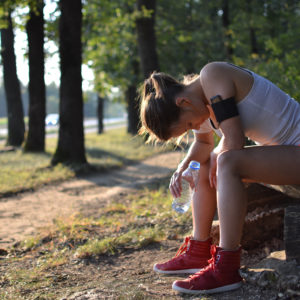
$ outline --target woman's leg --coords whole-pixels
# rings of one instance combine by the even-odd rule
[[[300,147],[294,146],[259,146],[246,148],[242,150],[233,150],[222,153],[218,158],[217,177],[217,195],[218,211],[220,222],[220,247],[224,249],[235,249],[239,246],[247,206],[245,190],[242,182],[242,178],[273,184],[300,184]]]
[[[196,191],[193,197],[192,205],[193,223],[193,236],[186,237],[184,242],[175,256],[171,259],[165,262],[155,264],[153,268],[155,272],[166,274],[196,273],[208,265],[208,261],[211,257],[210,248],[211,250],[211,243],[210,234],[212,222],[216,209],[216,193],[215,189],[211,189],[208,180],[208,171],[209,167],[208,163],[201,165]]]
[[[206,240],[210,235],[212,223],[216,210],[216,190],[210,187],[208,176],[209,166],[209,162],[201,165],[198,184],[192,200],[193,229],[193,238],[200,241]]]
[[[191,294],[202,293],[212,293],[232,290],[240,287],[242,283],[242,279],[239,273],[241,248],[239,247],[246,210],[246,197],[242,180],[243,178],[273,184],[300,184],[300,178],[299,174],[300,164],[300,147],[292,146],[271,146],[267,147],[255,147],[238,150],[231,150],[223,153],[218,157],[217,166],[217,201],[220,224],[220,247],[212,246],[212,259],[209,266],[188,279],[175,281],[171,287],[178,291]]]

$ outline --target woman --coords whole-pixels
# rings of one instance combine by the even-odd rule
[[[140,114],[142,123],[141,134],[147,132],[151,140],[167,141],[180,136],[190,129],[194,130],[194,140],[185,158],[179,165],[170,182],[170,191],[174,197],[179,197],[181,190],[181,175],[192,159],[201,162],[200,176],[192,202],[193,224],[192,236],[186,238],[185,244],[174,258],[164,263],[154,265],[154,270],[161,273],[173,274],[180,273],[196,273],[187,279],[175,281],[172,288],[178,291],[191,294],[220,292],[235,289],[241,286],[242,280],[239,274],[241,249],[240,244],[247,203],[243,182],[247,180],[275,184],[300,184],[300,104],[293,99],[268,80],[248,70],[223,62],[213,62],[204,66],[199,75],[187,84],[182,84],[164,73],[154,73],[144,83]],[[219,246],[211,245],[210,231],[217,205],[220,224],[220,237]],[[213,130],[222,134],[218,146],[214,149]],[[244,148],[245,136],[256,142],[257,146]]]

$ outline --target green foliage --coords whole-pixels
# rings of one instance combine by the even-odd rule
[[[300,2],[295,0],[251,0],[237,0],[229,1],[228,11],[229,23],[225,28],[223,21],[223,0],[208,1],[200,0],[156,1],[156,29],[157,49],[161,70],[177,77],[189,73],[198,73],[205,63],[215,60],[229,60],[239,65],[250,68],[273,81],[296,99],[300,99],[299,88],[300,65],[298,51],[300,44]],[[116,96],[117,101],[124,101],[123,93],[129,85],[140,83],[142,79],[140,72],[135,21],[140,15],[149,16],[154,12],[144,9],[138,13],[135,0],[104,1],[85,0],[83,11],[83,59],[95,72],[95,90],[103,96],[111,94],[111,87],[119,87],[120,93]],[[58,44],[58,33],[59,7],[57,7],[46,24],[46,38]],[[5,0],[0,3],[0,16],[5,16],[9,9],[22,8],[28,7],[29,0]],[[27,11],[22,9],[15,12],[23,24]],[[229,57],[225,50],[228,45],[233,49],[233,54]]]
[[[189,73],[198,73],[205,63],[215,60],[229,60],[239,65],[250,68],[269,78],[293,96],[299,99],[299,93],[296,88],[299,84],[299,57],[296,53],[299,46],[299,5],[297,1],[260,0],[246,1],[229,1],[229,27],[225,29],[222,18],[223,12],[222,8],[223,0],[203,1],[199,0],[179,1],[166,0],[157,2],[156,17],[156,26],[157,48],[162,71],[178,76]],[[117,85],[124,88],[132,82],[140,81],[134,70],[134,62],[139,60],[136,47],[135,20],[141,14],[136,11],[135,1],[122,1],[117,3],[108,1],[98,3],[94,1],[87,1],[85,6],[86,38],[85,59],[95,71],[96,75],[97,89],[100,91],[109,90],[110,86]],[[229,42],[233,50],[233,57],[228,57],[225,49]],[[144,10],[142,15],[146,16],[153,12]]]
[[[168,0],[157,3],[156,29],[158,44],[158,50],[160,61],[161,69],[166,72],[179,76],[177,74],[198,73],[204,64],[212,60],[220,60],[224,59],[225,55],[222,45],[222,37],[221,18],[217,13],[220,4],[219,1],[176,1]]]
[[[233,37],[232,41],[234,49],[233,63],[249,68],[272,81],[289,94],[296,99],[300,100],[299,84],[300,66],[300,58],[297,54],[300,44],[299,38],[300,30],[299,10],[300,6],[299,2],[295,1],[265,1],[265,5],[259,5],[261,1],[253,1],[250,3],[246,1],[240,1],[237,7],[239,12],[235,17],[231,27],[233,33]],[[250,29],[255,36],[255,40],[251,40]],[[257,46],[254,47],[254,41]]]
[[[132,67],[133,62],[137,59],[136,39],[133,31],[134,27],[134,19],[132,14],[134,1],[107,1],[96,2],[98,1],[88,1],[84,7],[84,41],[85,49],[84,60],[94,69],[96,76],[95,80],[96,90],[103,95],[107,93],[113,85],[124,89],[132,82],[136,82],[138,79],[134,73]]]

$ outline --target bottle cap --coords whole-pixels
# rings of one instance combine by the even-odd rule
[[[194,170],[200,169],[200,163],[196,161],[190,161],[189,166],[189,168],[196,169]]]

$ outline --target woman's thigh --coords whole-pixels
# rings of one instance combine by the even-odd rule
[[[224,155],[222,159],[223,165],[233,169],[231,170],[244,179],[273,184],[300,184],[300,146],[255,146],[253,147],[248,147],[241,150],[234,150],[223,153]],[[218,167],[222,168],[222,163]]]

